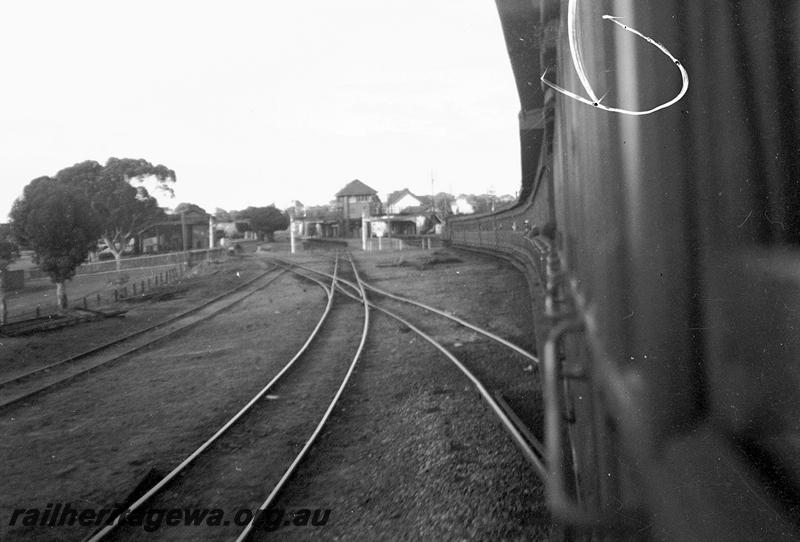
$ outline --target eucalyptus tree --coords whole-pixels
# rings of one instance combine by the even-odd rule
[[[90,250],[94,249],[101,231],[101,225],[96,214],[92,211],[89,201],[81,190],[50,177],[45,176],[33,180],[24,188],[22,196],[15,201],[10,214],[13,236],[22,246],[34,251],[34,261],[43,272],[47,273],[56,285],[56,297],[59,309],[68,308],[65,282],[73,277],[78,266],[85,261]]]
[[[102,249],[107,249],[115,258],[119,270],[122,255],[132,239],[147,226],[164,218],[164,212],[158,205],[156,198],[150,194],[142,182],[148,178],[156,179],[157,189],[171,195],[173,191],[171,184],[175,182],[175,172],[163,165],[154,165],[144,159],[110,158],[103,167],[97,161],[85,161],[60,171],[55,175],[56,179],[82,192],[87,199],[90,207],[100,224],[101,230],[98,240]]]

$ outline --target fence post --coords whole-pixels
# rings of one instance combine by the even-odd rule
[[[117,289],[114,289],[114,301],[117,302],[119,298],[119,294]]]
[[[85,295],[83,298],[83,305],[85,309],[88,308],[88,303],[87,298]]]
[[[6,301],[4,298],[0,303],[0,325],[3,325],[7,323],[7,306]]]
[[[41,307],[38,305],[37,304],[36,311],[36,316],[38,319],[41,315]]]
[[[96,296],[97,305],[99,306],[101,303],[101,294],[99,293],[97,293]]]
[[[134,281],[132,284],[133,296],[136,296],[137,292],[137,289],[136,284]]]

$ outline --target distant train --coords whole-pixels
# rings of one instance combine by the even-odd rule
[[[492,214],[449,218],[445,233],[452,245],[494,252],[526,267],[539,314],[536,331],[545,414],[544,447],[548,467],[547,498],[563,538],[603,540],[800,540],[800,132],[800,3],[788,0],[496,0],[521,103],[520,124],[522,191],[517,205]]]

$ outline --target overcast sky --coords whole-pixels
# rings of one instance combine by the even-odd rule
[[[30,180],[90,158],[102,163],[110,156],[141,158],[170,167],[178,173],[174,199],[158,198],[163,206],[172,207],[185,200],[213,211],[217,206],[229,210],[273,203],[283,207],[295,198],[307,204],[327,203],[344,184],[357,177],[381,193],[406,187],[421,194],[430,194],[432,173],[436,191],[516,193],[519,183],[518,101],[494,0],[436,0],[172,1],[0,0],[0,221],[4,221],[13,202]]]

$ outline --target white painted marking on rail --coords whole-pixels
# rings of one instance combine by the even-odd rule
[[[637,116],[647,115],[668,107],[681,100],[688,90],[689,84],[688,73],[681,63],[665,46],[631,27],[619,21],[618,17],[607,15],[601,16],[605,20],[609,20],[613,23],[643,39],[660,50],[671,59],[681,73],[682,81],[682,87],[680,91],[674,98],[651,109],[638,111],[606,106],[600,102],[605,96],[598,98],[587,75],[577,36],[577,10],[578,0],[570,0],[568,8],[568,38],[572,60],[579,79],[589,99],[564,88],[546,79],[547,69],[541,76],[541,81],[558,92],[583,103],[609,112]]]

